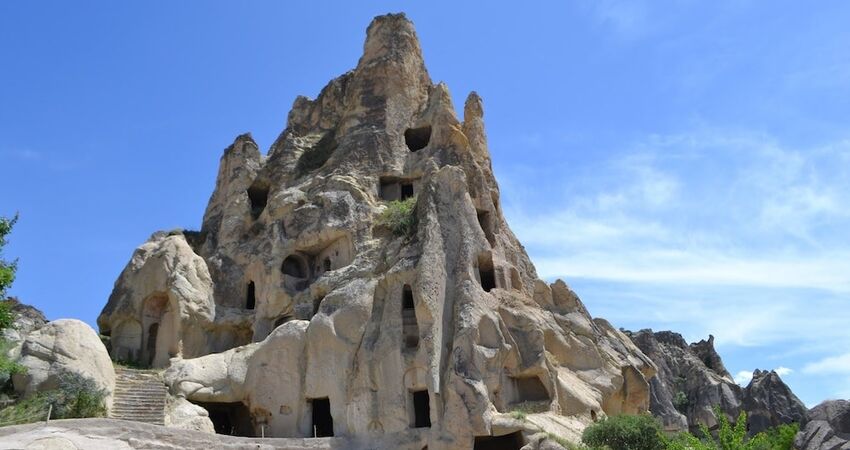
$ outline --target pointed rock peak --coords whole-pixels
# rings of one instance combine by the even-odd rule
[[[483,118],[484,113],[483,108],[483,102],[480,96],[475,91],[471,91],[465,102],[464,109],[464,121],[468,121],[471,119],[479,119]]]
[[[364,53],[359,63],[361,67],[379,60],[389,59],[394,60],[400,60],[408,62],[412,59],[419,63],[424,68],[424,64],[418,38],[412,22],[408,20],[404,13],[390,14],[375,17],[368,28],[366,41],[364,45]]]

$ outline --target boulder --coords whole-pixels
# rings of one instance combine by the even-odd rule
[[[822,403],[808,411],[808,424],[798,433],[794,444],[796,449],[801,450],[850,450],[850,401],[844,400],[830,400]]]
[[[21,349],[19,363],[26,368],[26,372],[13,375],[13,381],[16,392],[26,395],[57,388],[60,376],[64,373],[74,373],[92,380],[107,393],[106,402],[107,409],[111,407],[112,394],[115,388],[115,372],[107,350],[95,331],[88,324],[74,319],[63,319],[50,322],[26,336]]]

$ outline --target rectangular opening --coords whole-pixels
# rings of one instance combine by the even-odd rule
[[[330,437],[334,436],[333,421],[331,414],[329,398],[321,398],[319,399],[313,399],[309,400],[312,412],[312,437]]]
[[[208,402],[191,402],[206,409],[213,424],[215,432],[219,434],[236,436],[251,437],[255,436],[250,412],[243,402],[226,403]]]
[[[400,199],[403,200],[413,197],[414,193],[413,183],[404,183],[406,184],[401,184],[401,190]]]
[[[478,256],[478,265],[479,277],[482,287],[485,292],[490,292],[492,289],[497,287],[491,253],[486,253]]]
[[[550,400],[548,392],[538,376],[533,376],[531,377],[513,378],[517,396],[516,402],[529,402],[546,401]]]
[[[488,270],[479,268],[479,273],[481,280],[481,285],[485,292],[489,292],[496,287],[495,281],[495,277],[494,273],[492,269]]]
[[[474,442],[473,450],[520,450],[525,444],[521,431],[516,431],[516,432],[500,436],[476,436]]]
[[[379,189],[379,196],[382,200],[389,201],[399,200],[401,197],[401,186],[397,178],[382,177],[380,180]]]
[[[430,400],[428,390],[421,390],[419,391],[411,392],[411,395],[413,407],[413,414],[412,427],[417,428],[427,428],[431,426],[430,415]]]
[[[248,283],[246,297],[246,304],[245,308],[249,310],[255,309],[256,303],[255,289],[255,285],[253,281]]]

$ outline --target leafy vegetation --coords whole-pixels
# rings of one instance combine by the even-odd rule
[[[337,147],[337,143],[335,137],[335,132],[332,130],[326,133],[312,148],[305,150],[299,158],[296,164],[296,170],[302,175],[319,168],[323,166],[331,156]]]
[[[672,401],[674,407],[680,412],[686,411],[689,404],[688,396],[682,391],[678,391],[675,395]]]
[[[746,427],[747,419],[746,413],[742,412],[733,424],[719,408],[714,408],[719,423],[718,428],[713,434],[704,425],[701,429],[701,438],[687,432],[668,437],[663,434],[657,421],[648,415],[632,416],[627,415],[610,417],[589,426],[581,437],[583,442],[588,448],[618,450],[625,449],[638,450],[792,450],[793,442],[799,428],[797,424],[784,425],[768,430],[748,438]]]
[[[12,282],[14,281],[17,264],[16,259],[10,262],[2,259],[2,253],[7,241],[6,237],[11,231],[17,221],[18,217],[16,214],[13,218],[0,217],[0,299],[5,299],[7,288],[11,286]],[[9,323],[3,328],[6,328],[11,324]]]
[[[587,446],[600,448],[640,450],[665,450],[665,440],[658,422],[652,417],[648,415],[620,415],[603,419],[587,427],[582,436],[582,442]]]
[[[718,418],[719,426],[715,437],[705,426],[701,427],[702,440],[689,433],[682,433],[670,439],[667,444],[667,450],[792,450],[794,438],[799,428],[798,424],[782,425],[757,434],[748,438],[746,427],[747,417],[745,412],[741,412],[734,424],[730,422],[724,413],[715,407],[715,414]]]
[[[0,423],[4,424],[17,423],[27,423],[45,420],[48,411],[52,405],[51,418],[62,419],[76,418],[103,417],[106,413],[104,402],[106,392],[98,387],[93,380],[76,373],[67,372],[59,376],[57,389],[38,393],[15,404],[0,410]]]
[[[410,234],[415,228],[416,223],[415,218],[416,197],[411,197],[404,200],[391,201],[387,203],[387,208],[377,217],[377,224],[388,228],[397,236],[404,236]]]

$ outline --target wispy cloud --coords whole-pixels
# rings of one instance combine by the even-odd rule
[[[736,373],[734,377],[734,381],[738,384],[742,386],[746,386],[752,380],[754,373],[751,371],[743,370]],[[793,369],[788,368],[783,366],[781,366],[773,370],[781,377],[784,377],[794,372]]]
[[[802,371],[807,374],[826,375],[850,375],[850,352],[834,356],[830,356],[809,364],[804,367]]]

